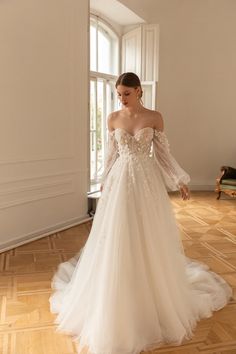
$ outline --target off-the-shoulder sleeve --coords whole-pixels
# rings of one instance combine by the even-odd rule
[[[118,150],[118,146],[117,142],[115,138],[114,130],[112,131],[108,131],[108,139],[106,143],[106,147],[105,151],[106,151],[105,155],[104,168],[101,178],[101,184],[103,185],[111,168],[119,155]]]
[[[158,165],[160,169],[166,185],[170,190],[174,191],[179,189],[182,184],[188,184],[190,180],[190,176],[183,170],[175,159],[172,155],[170,151],[169,143],[165,132],[161,131],[154,130],[153,143],[153,151],[155,160]]]

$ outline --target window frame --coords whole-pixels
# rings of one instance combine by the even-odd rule
[[[110,111],[107,111],[107,102],[106,85],[111,83],[115,83],[120,72],[121,66],[121,37],[112,26],[111,24],[99,16],[94,14],[90,13],[89,30],[89,34],[90,32],[91,21],[96,21],[96,68],[98,68],[98,22],[100,26],[104,25],[105,31],[108,27],[108,29],[117,40],[117,53],[118,51],[117,60],[117,74],[110,74],[102,72],[91,70],[89,72],[89,86],[91,85],[91,81],[94,81],[96,86],[100,80],[101,80],[105,86],[105,90],[103,93],[105,99],[103,102],[103,107],[102,128],[102,137],[101,135],[102,143],[102,159],[104,164],[106,149],[107,135],[108,133],[107,128],[107,124],[106,118],[110,112]],[[91,173],[92,156],[91,155],[91,135],[97,132],[97,121],[96,124],[96,129],[91,129],[91,111],[89,110],[89,168],[89,176],[90,186],[92,186],[101,183],[101,174],[100,176],[95,173],[94,178],[92,178]],[[116,102],[114,95],[115,95],[115,89],[113,86],[113,94],[111,98],[111,111],[114,110]],[[95,151],[96,157],[94,162],[95,164],[95,171],[97,171],[98,160],[97,157],[99,155]],[[96,87],[96,91],[95,98],[96,102],[95,106],[98,107],[98,96],[97,94],[98,90]],[[91,93],[89,89],[89,107],[91,102]],[[91,66],[91,60],[89,54],[89,61]],[[97,137],[96,139],[96,145],[97,143]],[[98,111],[96,107],[96,112]]]

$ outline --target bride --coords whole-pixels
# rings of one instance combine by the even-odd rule
[[[61,264],[53,278],[52,285],[54,292],[50,299],[51,311],[56,314],[57,329],[73,336],[79,354],[85,347],[88,353],[101,354],[135,354],[145,350],[156,348],[167,343],[178,345],[194,336],[193,332],[199,320],[211,316],[213,312],[224,307],[232,296],[232,290],[222,277],[209,270],[207,265],[190,259],[185,256],[176,222],[166,188],[179,191],[183,200],[189,199],[189,176],[179,165],[170,152],[168,141],[163,129],[163,118],[159,112],[147,109],[141,104],[142,90],[139,78],[133,73],[123,73],[116,82],[117,93],[123,108],[109,115],[107,122],[108,130],[108,140],[104,172],[102,176],[101,192],[91,230],[85,246],[70,260]]]

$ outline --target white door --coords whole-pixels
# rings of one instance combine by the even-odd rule
[[[135,72],[139,77],[141,74],[141,27],[139,27],[123,35],[122,40],[122,72]]]

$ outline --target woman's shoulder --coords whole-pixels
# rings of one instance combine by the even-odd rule
[[[108,115],[107,120],[110,121],[114,120],[121,114],[121,110],[116,110],[118,111],[114,111],[109,114]]]
[[[164,126],[164,123],[163,118],[161,112],[156,110],[146,109],[146,113],[149,118],[149,120],[150,118],[153,125],[153,129],[154,128],[158,130],[163,130]]]
[[[114,123],[116,120],[118,116],[119,118],[120,112],[120,110],[116,111],[114,111],[110,113],[107,117],[107,124],[108,128],[110,131],[114,130]]]

